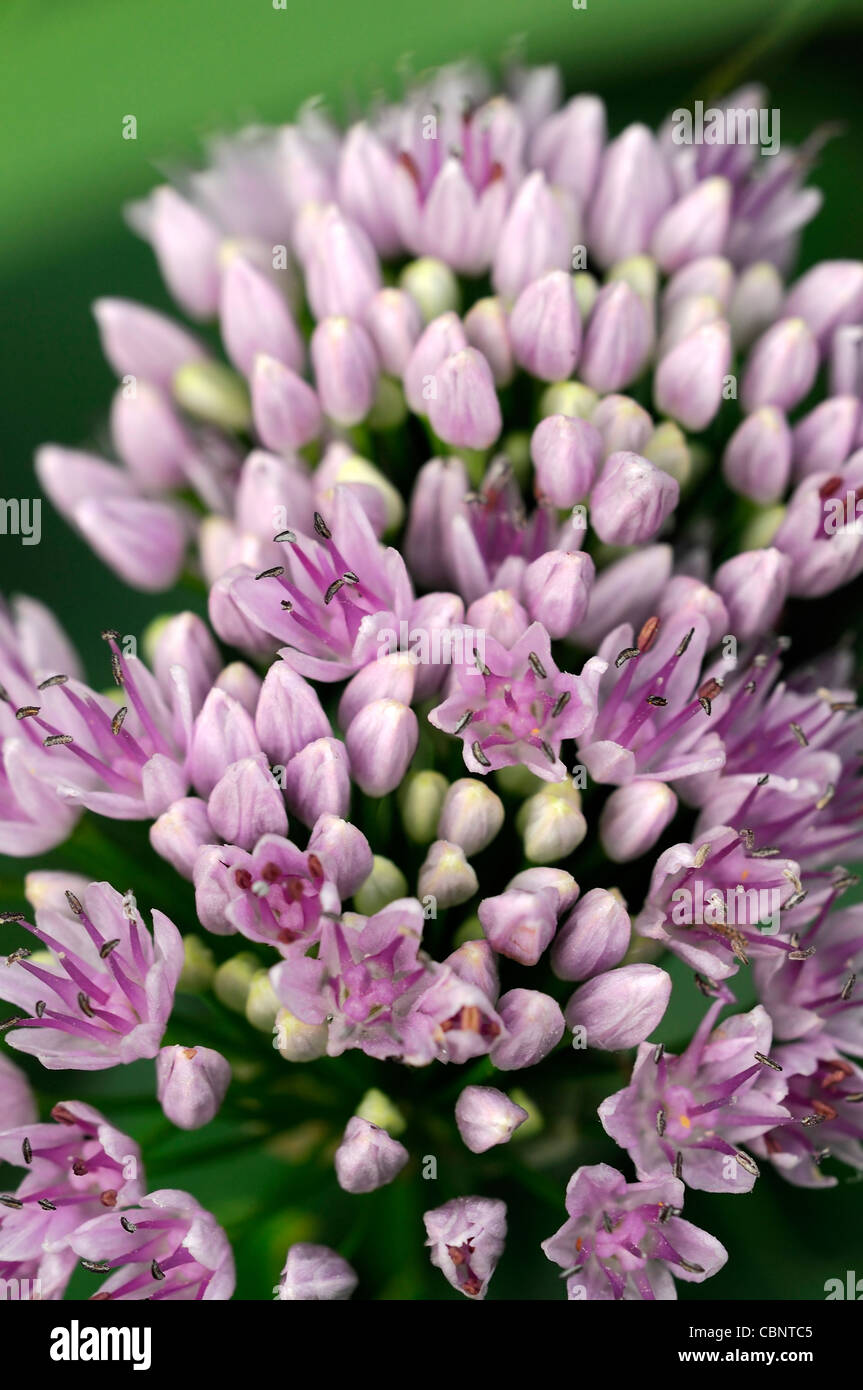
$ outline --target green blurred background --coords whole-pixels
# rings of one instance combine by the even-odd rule
[[[820,122],[840,123],[844,132],[827,145],[813,179],[826,193],[825,207],[803,237],[802,262],[860,254],[863,204],[863,97],[859,74],[863,13],[859,0],[717,0],[697,6],[673,0],[592,0],[576,11],[568,0],[317,0],[276,9],[270,0],[4,0],[0,8],[3,215],[0,254],[3,371],[2,495],[31,495],[33,449],[44,440],[95,448],[103,441],[112,379],[101,358],[88,306],[99,293],[124,295],[169,308],[149,250],[125,228],[122,203],[149,190],[167,164],[197,155],[203,135],[251,121],[284,122],[307,97],[321,92],[339,114],[348,116],[381,87],[396,92],[405,62],[414,70],[466,55],[497,62],[516,46],[527,61],[560,63],[568,90],[597,90],[607,101],[612,132],[636,117],[656,124],[669,110],[755,77],[769,86],[785,141],[798,142]],[[371,1284],[386,1297],[457,1297],[427,1265],[422,1248],[418,1183],[398,1184],[366,1199],[336,1199],[328,1165],[285,1166],[286,1152],[249,1136],[246,1148],[227,1119],[191,1138],[170,1135],[153,1114],[151,1066],[141,1064],[74,1084],[146,1144],[152,1182],[186,1186],[227,1223],[242,1265],[242,1297],[269,1298],[287,1242],[315,1233],[311,1213],[322,1203],[363,1243]],[[858,1184],[816,1194],[788,1187],[767,1171],[751,1199],[692,1194],[686,1215],[721,1238],[733,1256],[723,1273],[702,1287],[681,1285],[682,1297],[822,1298],[824,1281],[863,1266]],[[44,503],[41,546],[29,548],[6,536],[0,546],[1,588],[34,594],[53,604],[83,653],[95,684],[104,680],[103,626],[139,633],[154,614],[201,601],[187,592],[152,598],[123,589]],[[570,1067],[549,1093],[554,1121],[563,1148],[549,1178],[511,1207],[511,1249],[492,1285],[492,1297],[559,1298],[560,1283],[535,1246],[563,1220],[562,1182],[569,1170],[566,1136],[574,1137],[589,1094]],[[120,881],[134,866],[143,903],[152,861],[139,828],[91,824],[87,818],[74,861],[101,873],[107,855],[114,855]],[[360,1058],[322,1065],[343,1115],[337,1088],[347,1084],[355,1100],[373,1076]],[[822,643],[850,623],[859,592],[818,608],[818,636]],[[580,1156],[587,1161],[608,1155],[586,1114]],[[225,1021],[206,1018],[189,1003],[188,1026],[202,1042]],[[669,1037],[684,1037],[693,1011],[692,1000],[668,1020]],[[315,1108],[292,1094],[286,1122],[299,1124]],[[0,861],[4,898],[12,894],[21,865]],[[177,924],[188,930],[188,898],[177,882]],[[423,1081],[401,1080],[407,1104],[421,1102]],[[121,139],[122,118],[137,116],[138,141]],[[225,1146],[218,1164],[198,1159],[212,1143]],[[426,1205],[456,1194],[440,1185]],[[72,864],[61,850],[51,864]],[[493,1170],[482,1190],[496,1191]]]

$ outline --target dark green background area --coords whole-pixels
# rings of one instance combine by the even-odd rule
[[[825,192],[825,208],[803,236],[802,262],[860,254],[863,204],[863,99],[859,78],[863,13],[860,3],[715,0],[697,5],[669,0],[588,0],[585,11],[559,0],[291,0],[283,12],[266,0],[2,0],[0,7],[0,163],[3,191],[0,273],[3,426],[0,435],[3,497],[33,494],[32,451],[44,440],[95,448],[103,441],[112,378],[101,357],[88,306],[97,295],[116,293],[170,309],[149,250],[124,227],[122,204],[148,191],[166,165],[197,155],[204,134],[248,122],[289,120],[300,101],[321,92],[340,114],[351,115],[379,88],[397,91],[396,72],[408,54],[413,71],[467,54],[497,62],[519,38],[526,59],[561,63],[569,92],[594,89],[606,98],[613,133],[636,117],[656,124],[669,110],[755,77],[768,83],[785,141],[798,142],[820,123],[841,123],[845,132],[827,145],[813,179]],[[366,1199],[337,1196],[328,1157],[295,1164],[253,1137],[254,1111],[227,1114],[198,1136],[173,1136],[153,1107],[151,1063],[94,1077],[63,1077],[62,1086],[96,1102],[145,1144],[152,1184],[183,1185],[216,1210],[235,1243],[241,1270],[241,1297],[268,1298],[289,1241],[317,1235],[314,1222],[325,1207],[332,1224],[320,1237],[360,1247],[365,1296],[458,1298],[429,1267],[422,1246],[421,1210],[463,1190],[454,1172],[426,1192],[416,1175]],[[734,1299],[819,1298],[826,1280],[863,1267],[859,1189],[853,1182],[821,1194],[791,1188],[767,1171],[750,1198],[691,1194],[686,1215],[724,1241],[732,1257],[722,1274],[703,1286],[681,1286],[681,1296]],[[43,503],[43,544],[34,548],[0,536],[0,588],[37,595],[52,604],[85,655],[94,684],[103,684],[107,670],[98,631],[107,625],[138,634],[157,613],[201,602],[190,591],[148,598],[124,588]],[[492,1286],[491,1297],[558,1298],[561,1285],[536,1246],[563,1221],[563,1185],[572,1165],[565,1151],[518,1197],[505,1178],[510,1151],[464,1179],[510,1200],[511,1243]],[[142,903],[149,903],[146,878],[157,871],[142,828],[97,826],[86,820],[78,848],[98,872],[105,835],[117,854],[119,887],[136,867]],[[342,1124],[373,1074],[357,1056],[318,1067]],[[550,1090],[545,1107],[553,1130],[568,1107],[579,1118],[594,1082],[581,1082],[577,1064]],[[685,1037],[701,1005],[684,974],[677,971],[672,1013],[662,1027],[669,1040]],[[609,1148],[588,1115],[576,1131],[581,1162],[609,1158]],[[847,593],[819,610],[821,640],[854,621]],[[205,1017],[186,999],[173,1030],[220,1031],[226,1020]],[[296,1094],[284,1100],[286,1128],[314,1114]],[[408,1073],[392,1083],[421,1097],[431,1081]],[[188,896],[177,881],[177,924],[188,930]],[[20,866],[2,860],[0,885],[7,896]],[[543,1086],[540,1071],[510,1078],[532,1092]],[[138,141],[121,139],[122,119],[137,116]],[[55,1099],[54,1078],[30,1066],[30,1075]],[[223,1146],[219,1163],[199,1158],[210,1145]],[[426,1140],[409,1132],[404,1138],[415,1157]],[[458,1072],[440,1084],[457,1094]],[[90,1292],[77,1275],[74,1295]],[[605,1075],[605,1091],[622,1083]]]

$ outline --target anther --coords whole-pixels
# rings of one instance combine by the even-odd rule
[[[260,572],[255,575],[255,579],[259,580],[272,577],[279,577],[285,574],[285,566],[274,566]]]
[[[66,683],[70,677],[64,674],[59,674],[47,678],[38,684],[37,689],[41,691],[48,688]]]
[[[116,712],[111,721],[111,731],[114,736],[119,735],[128,712],[128,707],[123,706]]]
[[[472,744],[472,753],[474,757],[482,766],[487,767],[491,766],[490,760],[486,756],[478,740]]]
[[[324,540],[328,540],[332,538],[332,534],[324,519],[320,513],[316,511],[314,514],[314,529]]]
[[[539,658],[535,652],[528,653],[528,661],[535,674],[541,679],[547,679],[547,673]]]

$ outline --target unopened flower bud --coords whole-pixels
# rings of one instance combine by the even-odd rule
[[[275,1048],[286,1061],[300,1063],[312,1061],[326,1055],[328,1039],[328,1026],[325,1022],[320,1024],[309,1024],[302,1021],[285,1008],[280,1008],[275,1017],[273,1028]]]
[[[501,997],[497,1004],[497,1010],[504,1024],[505,1033],[492,1047],[490,1056],[494,1066],[500,1071],[518,1070],[533,1066],[543,1060],[557,1046],[564,1034],[565,1023],[564,1016],[557,1002],[550,996],[537,990],[513,989]]]
[[[608,458],[590,496],[590,515],[591,525],[601,540],[608,544],[629,545],[649,540],[656,535],[676,507],[679,497],[679,486],[675,480],[640,455],[629,452],[617,452]]]
[[[531,438],[530,451],[535,471],[535,491],[538,497],[562,508],[570,507],[587,496],[593,483],[603,453],[603,440],[597,428],[585,420],[562,415],[553,415],[545,418],[538,424]]]
[[[343,1138],[334,1158],[337,1180],[342,1189],[353,1194],[369,1193],[391,1182],[407,1163],[409,1156],[407,1149],[383,1129],[355,1115],[348,1121]]]
[[[553,864],[567,858],[583,840],[587,832],[587,823],[580,809],[580,795],[569,783],[549,785],[523,803],[517,818],[517,827],[523,838],[525,857],[534,864]]]
[[[168,1046],[161,1049],[156,1060],[157,1082],[157,1097],[167,1118],[178,1127],[185,1130],[193,1130],[201,1128],[213,1119],[222,1103],[231,1079],[231,1069],[227,1061],[219,1052],[203,1047]]]
[[[473,778],[462,778],[451,784],[445,795],[437,827],[438,838],[459,845],[468,859],[486,848],[494,839],[503,825],[505,814],[502,801],[484,782]]]
[[[611,860],[620,863],[639,858],[650,850],[676,814],[678,798],[665,782],[636,778],[614,790],[603,807],[599,829],[603,847]]]
[[[371,872],[354,894],[354,907],[357,912],[367,916],[372,916],[390,903],[407,895],[408,884],[404,874],[392,861],[382,856],[374,855]]]
[[[517,1128],[528,1118],[527,1111],[511,1100],[502,1092],[491,1086],[466,1086],[461,1093],[455,1107],[455,1116],[460,1135],[467,1148],[474,1153],[482,1153],[499,1144],[508,1142]]]
[[[448,265],[433,257],[422,257],[405,266],[399,277],[399,284],[416,302],[427,324],[443,314],[459,309],[460,293],[457,279]]]
[[[214,843],[217,837],[208,815],[207,803],[196,797],[187,797],[176,801],[153,822],[149,834],[150,841],[156,852],[186,878],[191,880],[198,851],[202,845]]]
[[[418,876],[418,894],[421,899],[431,896],[435,898],[439,907],[444,908],[455,906],[465,902],[477,891],[479,885],[475,871],[467,861],[464,850],[458,845],[439,838],[430,846]]]
[[[448,786],[446,778],[439,772],[424,770],[407,776],[399,791],[399,803],[403,825],[408,838],[415,844],[424,845],[429,843],[436,837],[439,817]]]
[[[259,972],[260,964],[257,957],[248,952],[242,952],[222,963],[217,968],[213,982],[213,989],[216,996],[226,1007],[237,1013],[245,1013],[246,1003],[254,977]]]
[[[665,1014],[671,991],[671,978],[663,969],[650,964],[632,964],[611,970],[590,980],[575,991],[566,1008],[565,1015],[568,1028],[584,1028],[588,1046],[609,1051],[623,1050],[637,1045],[646,1040]]]
[[[347,1261],[329,1247],[307,1243],[296,1243],[289,1249],[285,1266],[281,1273],[277,1299],[284,1301],[346,1301],[351,1297],[358,1283],[357,1275]]]
[[[559,908],[558,895],[551,887],[531,892],[509,888],[502,894],[484,899],[479,905],[478,914],[486,936],[496,951],[524,965],[535,965],[553,938],[556,927]]]
[[[630,943],[631,931],[630,919],[618,894],[600,888],[589,891],[576,905],[561,926],[553,944],[551,956],[552,967],[558,978],[570,980],[583,980],[617,966],[625,955]]]

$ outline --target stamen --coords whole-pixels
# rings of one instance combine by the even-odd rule
[[[325,540],[331,540],[332,534],[324,519],[320,513],[316,511],[314,514],[314,530]]]
[[[113,717],[111,721],[111,731],[114,736],[118,736],[121,730],[128,712],[128,706],[122,706]]]
[[[273,541],[276,543],[295,543],[297,539],[296,534],[293,530],[287,529],[273,537]]]
[[[68,681],[69,677],[63,674],[59,674],[47,678],[38,684],[37,689],[40,691],[53,686],[64,684]]]
[[[565,707],[569,702],[571,698],[571,692],[567,691],[563,691],[558,697],[551,711],[552,718],[559,716]]]
[[[16,710],[16,719],[21,720],[38,715],[40,710],[39,706],[30,705],[21,707]]]
[[[26,1165],[29,1165],[32,1161],[33,1154],[31,1144],[29,1138],[25,1137],[22,1143],[22,1154]]]
[[[528,653],[528,660],[531,667],[535,674],[541,679],[547,679],[547,673],[539,658],[535,652]]]
[[[618,669],[630,660],[638,657],[640,653],[637,647],[633,647],[624,649],[619,653],[615,661],[615,665]]]
[[[59,746],[64,746],[73,742],[73,736],[68,734],[48,735],[43,741],[43,747],[48,748]]]
[[[482,766],[489,767],[491,766],[490,760],[486,756],[482,749],[480,742],[477,739],[472,745],[472,752],[474,757]]]
[[[766,1055],[757,1051],[754,1054],[756,1060],[760,1063],[778,1072],[782,1072],[782,1066]]]
[[[256,580],[274,577],[280,577],[286,573],[284,566],[273,566],[255,575]]]
[[[454,735],[459,735],[470,722],[474,714],[474,710],[467,710],[460,718],[454,730]]]

